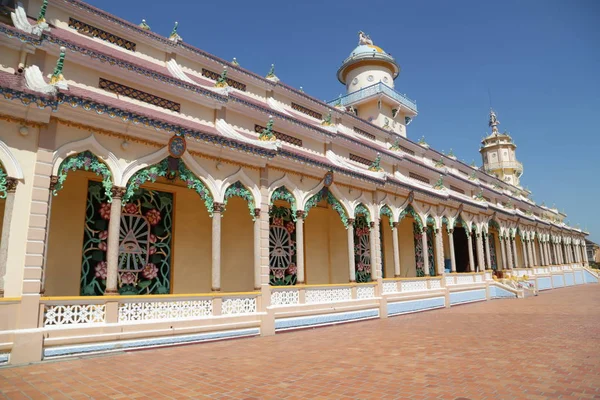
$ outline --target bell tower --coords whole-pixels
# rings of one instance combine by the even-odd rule
[[[406,127],[417,114],[417,107],[414,101],[396,91],[394,81],[400,73],[400,68],[394,58],[380,47],[376,46],[368,35],[361,31],[359,31],[359,44],[343,62],[337,73],[338,80],[346,86],[346,94],[327,103],[334,106],[343,108],[354,113],[360,118],[391,132],[406,137]]]
[[[484,170],[489,173],[495,175],[500,179],[510,184],[520,187],[520,179],[523,173],[523,165],[516,158],[516,146],[508,132],[500,133],[498,129],[499,122],[494,111],[490,108],[489,122],[488,124],[491,129],[491,133],[481,141],[481,145],[480,152],[482,156]]]

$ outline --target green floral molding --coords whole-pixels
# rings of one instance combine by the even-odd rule
[[[345,228],[349,227],[348,226],[348,215],[346,211],[342,205],[331,193],[327,188],[324,188],[310,198],[307,202],[304,209],[305,213],[305,219],[308,215],[308,212],[322,200],[326,198],[327,202],[339,215]]]
[[[395,140],[391,147],[390,146],[390,150],[396,151],[400,151],[401,149],[400,141],[399,139],[395,139]]]
[[[367,224],[370,224],[371,220],[370,213],[366,206],[364,204],[360,203],[361,204],[358,204],[355,210],[355,218],[360,215],[364,215]]]
[[[262,130],[259,134],[259,140],[264,141],[275,141],[276,137],[273,130],[274,121],[272,116],[269,116],[269,120],[267,124],[265,129]]]
[[[441,190],[445,188],[443,180],[443,176],[441,174],[439,178],[433,186],[436,190]]]
[[[436,223],[434,218],[432,216],[428,216],[426,220],[426,223],[429,225],[434,225],[432,226],[436,227]]]
[[[441,158],[435,163],[435,167],[440,168],[444,167],[445,165],[444,160],[443,162],[443,157],[439,157]]]
[[[91,171],[103,178],[102,183],[109,203],[112,201],[112,197],[111,190],[113,185],[112,178],[112,174],[108,166],[98,159],[94,154],[89,151],[85,151],[69,157],[62,161],[58,171],[58,180],[52,192],[55,197],[63,186],[69,171],[74,171],[78,170]]]
[[[215,87],[221,88],[226,87],[228,86],[227,81],[227,68],[225,65],[221,74],[218,78],[215,83]]]
[[[284,186],[282,186],[276,189],[275,189],[271,196],[270,204],[273,205],[276,200],[281,200],[285,201],[289,203],[292,213],[291,217],[295,222],[296,218],[297,205],[295,199],[291,192]]]
[[[379,154],[378,153],[375,159],[369,167],[369,171],[378,172],[384,171],[383,170],[380,165],[381,163],[381,155]]]
[[[464,229],[467,236],[468,237],[472,236],[471,235],[471,229],[467,223],[464,220],[460,214],[456,219],[455,222],[455,226],[456,224],[456,223],[460,223]]]
[[[0,199],[5,199],[7,196],[8,189],[7,188],[7,180],[8,176],[1,163],[0,164]]]
[[[492,220],[489,221],[488,226],[491,228],[495,228],[499,231],[500,231],[500,227],[497,221],[496,221],[492,219]]]
[[[385,205],[383,205],[380,210],[380,216],[384,216],[384,215],[388,217],[390,227],[393,227],[394,220],[393,219],[393,215],[392,211],[389,206]]]
[[[123,204],[127,203],[140,189],[143,184],[147,182],[155,182],[160,177],[173,178],[174,171],[169,169],[169,159],[165,158],[160,162],[136,172],[131,178],[127,185],[125,194],[123,198]],[[196,191],[204,202],[210,216],[212,217],[213,213],[213,206],[214,200],[212,195],[206,186],[194,173],[190,171],[182,160],[178,160],[178,167],[176,173],[180,179],[186,183],[187,187]]]
[[[254,222],[256,218],[254,210],[255,208],[255,201],[253,196],[249,189],[247,189],[239,180],[228,187],[225,192],[224,201],[224,207],[223,212],[225,211],[225,207],[229,198],[234,197],[240,197],[247,201],[248,207],[250,211],[250,214]]]
[[[332,115],[331,110],[322,122],[322,125],[325,126],[329,126],[333,125],[332,122]]]
[[[400,216],[398,222],[399,222],[407,215],[411,215],[415,221],[415,222],[421,231],[422,231],[424,225],[422,220],[418,214],[416,212],[412,206],[413,205],[408,205],[400,214]]]

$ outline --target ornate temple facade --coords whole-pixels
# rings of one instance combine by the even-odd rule
[[[277,333],[292,329],[389,316],[503,297],[520,298],[552,288],[596,282],[599,276],[587,267],[585,232],[564,223],[566,215],[533,201],[520,182],[524,166],[517,160],[512,137],[498,130],[498,117],[490,111],[488,136],[481,142],[482,166],[469,165],[409,137],[406,129],[418,113],[416,103],[394,88],[400,72],[398,62],[361,31],[358,45],[337,71],[337,78],[346,88],[346,94],[325,103],[281,82],[273,65],[265,77],[187,44],[174,28],[168,38],[154,32],[146,21],[135,25],[78,0],[30,0],[24,5],[7,3],[0,10],[0,219],[0,363],[17,364],[70,355]]]

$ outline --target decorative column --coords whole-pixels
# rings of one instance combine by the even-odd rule
[[[544,251],[543,243],[538,237],[538,244],[540,251],[540,261],[542,266],[546,265],[546,257]]]
[[[524,267],[526,268],[530,268],[531,266],[528,259],[526,246],[525,239],[523,236],[524,235],[521,235],[522,251],[524,262]]]
[[[519,264],[518,255],[516,244],[516,236],[513,236],[511,241],[512,247],[512,251],[514,255],[514,268],[520,268]]]
[[[370,255],[371,269],[371,280],[376,281],[378,277],[378,271],[379,269],[377,261],[376,240],[376,236],[377,228],[375,222],[371,221],[369,225],[370,228],[369,233]]]
[[[304,284],[305,282],[304,250],[304,240],[303,229],[305,214],[304,210],[296,210],[296,255],[297,277],[297,284]]]
[[[213,205],[212,230],[212,291],[221,291],[221,224],[222,212],[224,207],[223,203],[214,202]]]
[[[587,245],[584,238],[583,247],[583,264],[584,266],[588,266],[589,264],[589,262],[587,254]]]
[[[514,266],[512,253],[511,240],[510,233],[509,235],[505,245],[506,246],[507,260],[508,268],[513,270]]]
[[[261,246],[261,208],[255,208],[254,211],[253,231],[254,239],[254,286],[255,290],[260,290],[261,286]]]
[[[349,265],[348,263],[349,271],[349,282],[356,282],[355,260],[354,247],[355,247],[354,240],[354,219],[350,218],[348,220],[347,233],[348,249]]]
[[[11,225],[15,198],[15,194],[18,182],[16,178],[6,178],[6,195],[4,209],[4,215],[2,223],[2,236],[0,240],[0,298],[4,296],[4,289],[5,285],[4,278],[6,274],[7,268],[8,253]]]
[[[455,273],[456,271],[456,267],[455,252],[453,238],[453,229],[449,229],[448,232],[449,238],[449,242],[451,261],[451,272]]]
[[[443,238],[442,236],[443,234],[441,229],[435,229],[435,236],[436,242],[435,249],[437,269],[437,275],[442,275],[444,272],[444,265]]]
[[[472,235],[470,231],[467,236],[468,240],[469,263],[469,271],[474,273],[475,269],[475,265],[473,253],[473,250]]]
[[[423,267],[425,277],[430,275],[429,266],[428,248],[427,239],[427,228],[425,225],[422,230],[421,236],[423,253]]]
[[[484,259],[483,248],[483,240],[481,234],[482,233],[477,233],[476,236],[477,259],[478,267],[478,271],[482,273],[485,269]]]
[[[492,270],[491,260],[491,257],[489,243],[489,234],[485,232],[484,233],[484,240],[486,255],[486,269]]]
[[[397,230],[398,222],[392,222],[392,233],[393,249],[394,271],[394,277],[401,277],[400,262],[399,246],[398,239],[398,234]]]
[[[533,257],[533,265],[535,266],[539,266],[537,254],[536,245],[536,241],[535,236],[530,240],[531,242],[532,251]]]
[[[532,251],[531,240],[528,238],[527,237],[526,243],[528,258],[528,260],[530,267],[534,267]]]
[[[118,294],[118,279],[119,253],[119,247],[120,225],[122,206],[122,197],[124,196],[126,189],[122,187],[112,187],[111,191],[112,199],[109,221],[108,230],[107,251],[106,255],[107,259],[107,273],[105,295],[113,295]]]
[[[550,244],[548,240],[545,241],[546,260],[546,264],[547,266],[552,264],[552,260]]]
[[[505,237],[501,236],[499,236],[500,242],[501,251],[502,255],[502,269],[504,270],[508,269],[507,264],[507,255],[506,250]]]

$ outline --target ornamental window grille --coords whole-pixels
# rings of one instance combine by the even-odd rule
[[[450,189],[453,191],[463,194],[465,194],[465,191],[464,190],[452,185],[450,185]]]
[[[322,120],[322,114],[305,107],[301,105],[296,103],[292,103],[292,109],[293,109],[300,112],[319,120]]]
[[[373,161],[357,155],[350,153],[349,157],[351,161],[352,161],[369,166],[373,165]]]
[[[302,140],[292,136],[283,133],[278,131],[272,130],[274,131],[272,131],[276,138],[280,140],[297,146],[302,147],[303,143]],[[260,133],[262,133],[266,128],[266,127],[256,124],[255,125],[255,132]]]
[[[362,215],[358,215],[354,223],[354,242],[355,268],[356,282],[367,282],[371,281],[371,267],[370,228],[366,216]]]
[[[357,133],[368,138],[372,140],[376,140],[376,136],[361,129],[356,127],[353,128],[353,129],[355,133]]]
[[[469,176],[469,174],[461,170],[458,170],[459,172],[465,176]]]
[[[424,251],[422,243],[422,231],[420,227],[417,223],[413,223],[413,228],[415,252],[416,272],[417,277],[421,277],[424,276]],[[429,263],[429,276],[435,276],[435,261],[433,243],[433,231],[432,227],[427,227],[427,255]]]
[[[409,177],[418,181],[428,184],[430,184],[430,180],[427,178],[412,172],[409,172]]]
[[[121,295],[162,294],[170,294],[171,278],[172,229],[173,194],[154,190],[138,189],[122,210],[119,239],[118,290]],[[80,295],[103,295],[106,287],[107,267],[106,255],[111,204],[100,182],[90,181],[88,185],[88,193],[84,227],[80,288]]]
[[[489,203],[491,203],[491,199],[487,197],[483,196],[484,199]]]
[[[230,78],[226,78],[225,80],[228,85],[232,87],[241,91],[246,91],[246,85],[238,81],[234,80]],[[221,74],[204,68],[202,68],[202,75],[212,80],[217,81]]]
[[[128,50],[135,52],[136,48],[136,43],[122,38],[109,32],[105,31],[101,29],[78,20],[70,17],[69,19],[68,26],[76,30],[80,33],[87,36],[97,38],[104,41],[111,43]]]
[[[416,153],[412,150],[408,148],[401,145],[397,146],[404,152],[406,153],[414,156],[415,154]]]
[[[489,233],[488,235],[488,239],[490,254],[490,261],[492,270],[497,270],[497,261],[496,254],[495,241],[495,237],[493,233]],[[488,253],[487,252],[484,245],[484,252]],[[487,258],[487,253],[486,256]]]
[[[181,105],[180,104],[142,91],[128,86],[126,86],[100,77],[99,82],[100,88],[113,93],[131,98],[173,111],[180,112]]]
[[[295,285],[297,281],[296,250],[296,232],[294,220],[291,210],[285,207],[272,206],[270,213],[269,248],[270,285],[277,286]]]

